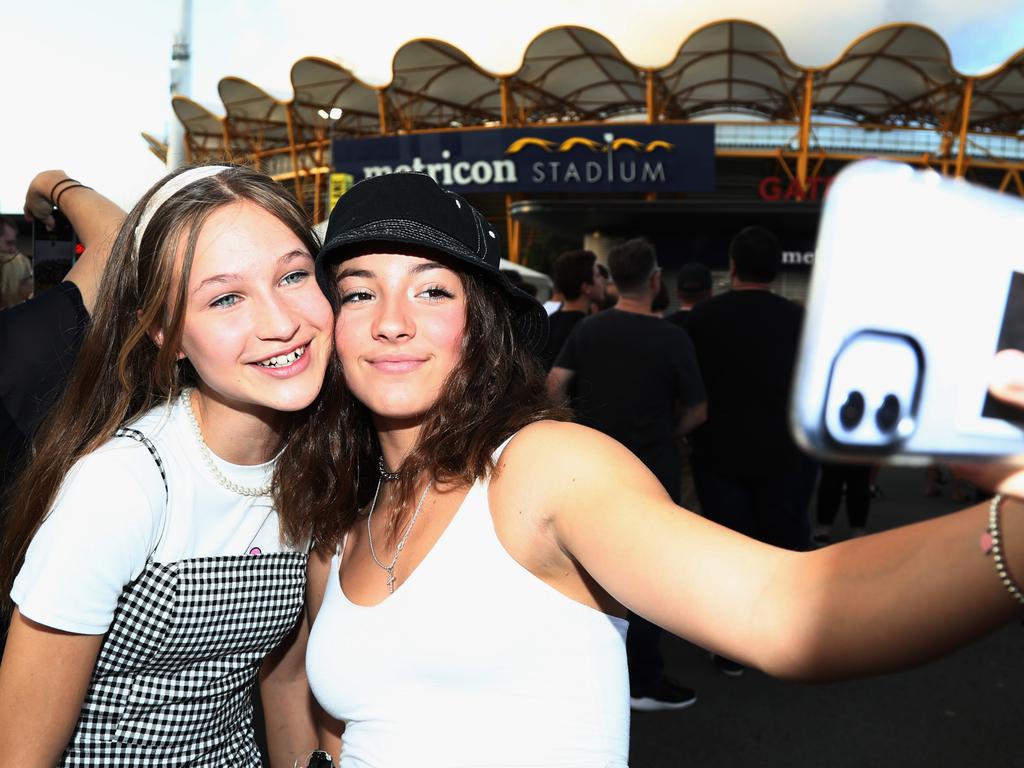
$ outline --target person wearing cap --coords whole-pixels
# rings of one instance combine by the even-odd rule
[[[679,306],[678,310],[664,319],[686,330],[691,312],[695,305],[711,297],[712,293],[712,277],[710,269],[701,262],[689,262],[680,269],[677,275],[677,295]]]
[[[280,458],[293,490],[279,496],[286,525],[313,533],[307,593],[311,627],[306,663],[311,688],[325,714],[321,743],[348,768],[408,766],[624,766],[628,758],[629,690],[625,651],[626,609],[690,640],[779,676],[812,681],[871,674],[921,663],[1020,616],[1019,588],[1000,574],[1024,570],[1024,503],[1009,500],[810,552],[796,552],[760,543],[678,507],[655,476],[617,440],[564,419],[545,399],[542,368],[534,355],[543,347],[543,307],[514,290],[499,274],[497,234],[468,203],[422,174],[402,173],[361,180],[343,196],[332,214],[316,270],[336,310],[335,342],[341,368],[330,371],[312,421],[323,446],[307,453],[291,442]],[[992,470],[994,484],[1016,489],[1023,473]],[[995,514],[997,535],[978,542]]]
[[[219,165],[185,168],[162,179],[137,204],[118,230],[90,323],[66,388],[34,437],[35,455],[14,487],[0,558],[0,592],[13,615],[0,670],[0,765],[261,766],[254,730],[253,686],[259,679],[272,766],[292,766],[316,745],[303,664],[306,626],[301,622],[308,540],[284,540],[271,495],[276,456],[285,436],[300,429],[332,357],[332,311],[314,278],[314,253],[320,248],[305,213],[281,185],[250,168]]]

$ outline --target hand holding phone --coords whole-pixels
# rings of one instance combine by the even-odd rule
[[[994,399],[988,390],[995,373],[995,353],[1002,349],[1024,349],[1024,250],[1017,244],[1024,227],[1024,204],[1018,199],[931,172],[879,161],[863,161],[846,168],[835,180],[824,205],[791,403],[791,425],[796,439],[810,452],[830,460],[889,461],[902,463],[1021,458],[1024,453],[1024,409]]]

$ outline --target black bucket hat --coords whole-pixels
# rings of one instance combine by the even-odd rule
[[[484,276],[508,297],[520,339],[536,353],[543,352],[548,332],[547,312],[536,299],[514,285],[500,270],[500,243],[493,228],[480,213],[458,194],[443,189],[427,173],[399,172],[364,179],[352,186],[339,200],[330,216],[322,248],[316,260],[317,278],[326,289],[329,281],[328,268],[343,259],[352,246],[369,242],[384,242],[424,247],[452,257],[460,264]]]

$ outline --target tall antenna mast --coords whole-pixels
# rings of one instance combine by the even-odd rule
[[[189,96],[191,92],[191,44],[192,4],[191,0],[181,0],[181,10],[180,27],[173,41],[171,56],[170,91],[172,96],[177,95]],[[186,161],[184,127],[172,110],[169,123],[166,162],[169,171],[184,165]]]

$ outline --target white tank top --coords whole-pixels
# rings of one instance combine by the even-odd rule
[[[340,768],[625,768],[628,758],[629,692],[625,646],[626,622],[572,600],[536,577],[509,555],[497,537],[488,503],[488,481],[476,481],[434,547],[398,589],[377,606],[365,607],[350,602],[339,585],[339,555],[333,558],[325,596],[308,641],[306,671],[315,697],[328,714],[345,722]],[[499,456],[508,440],[494,454]]]

